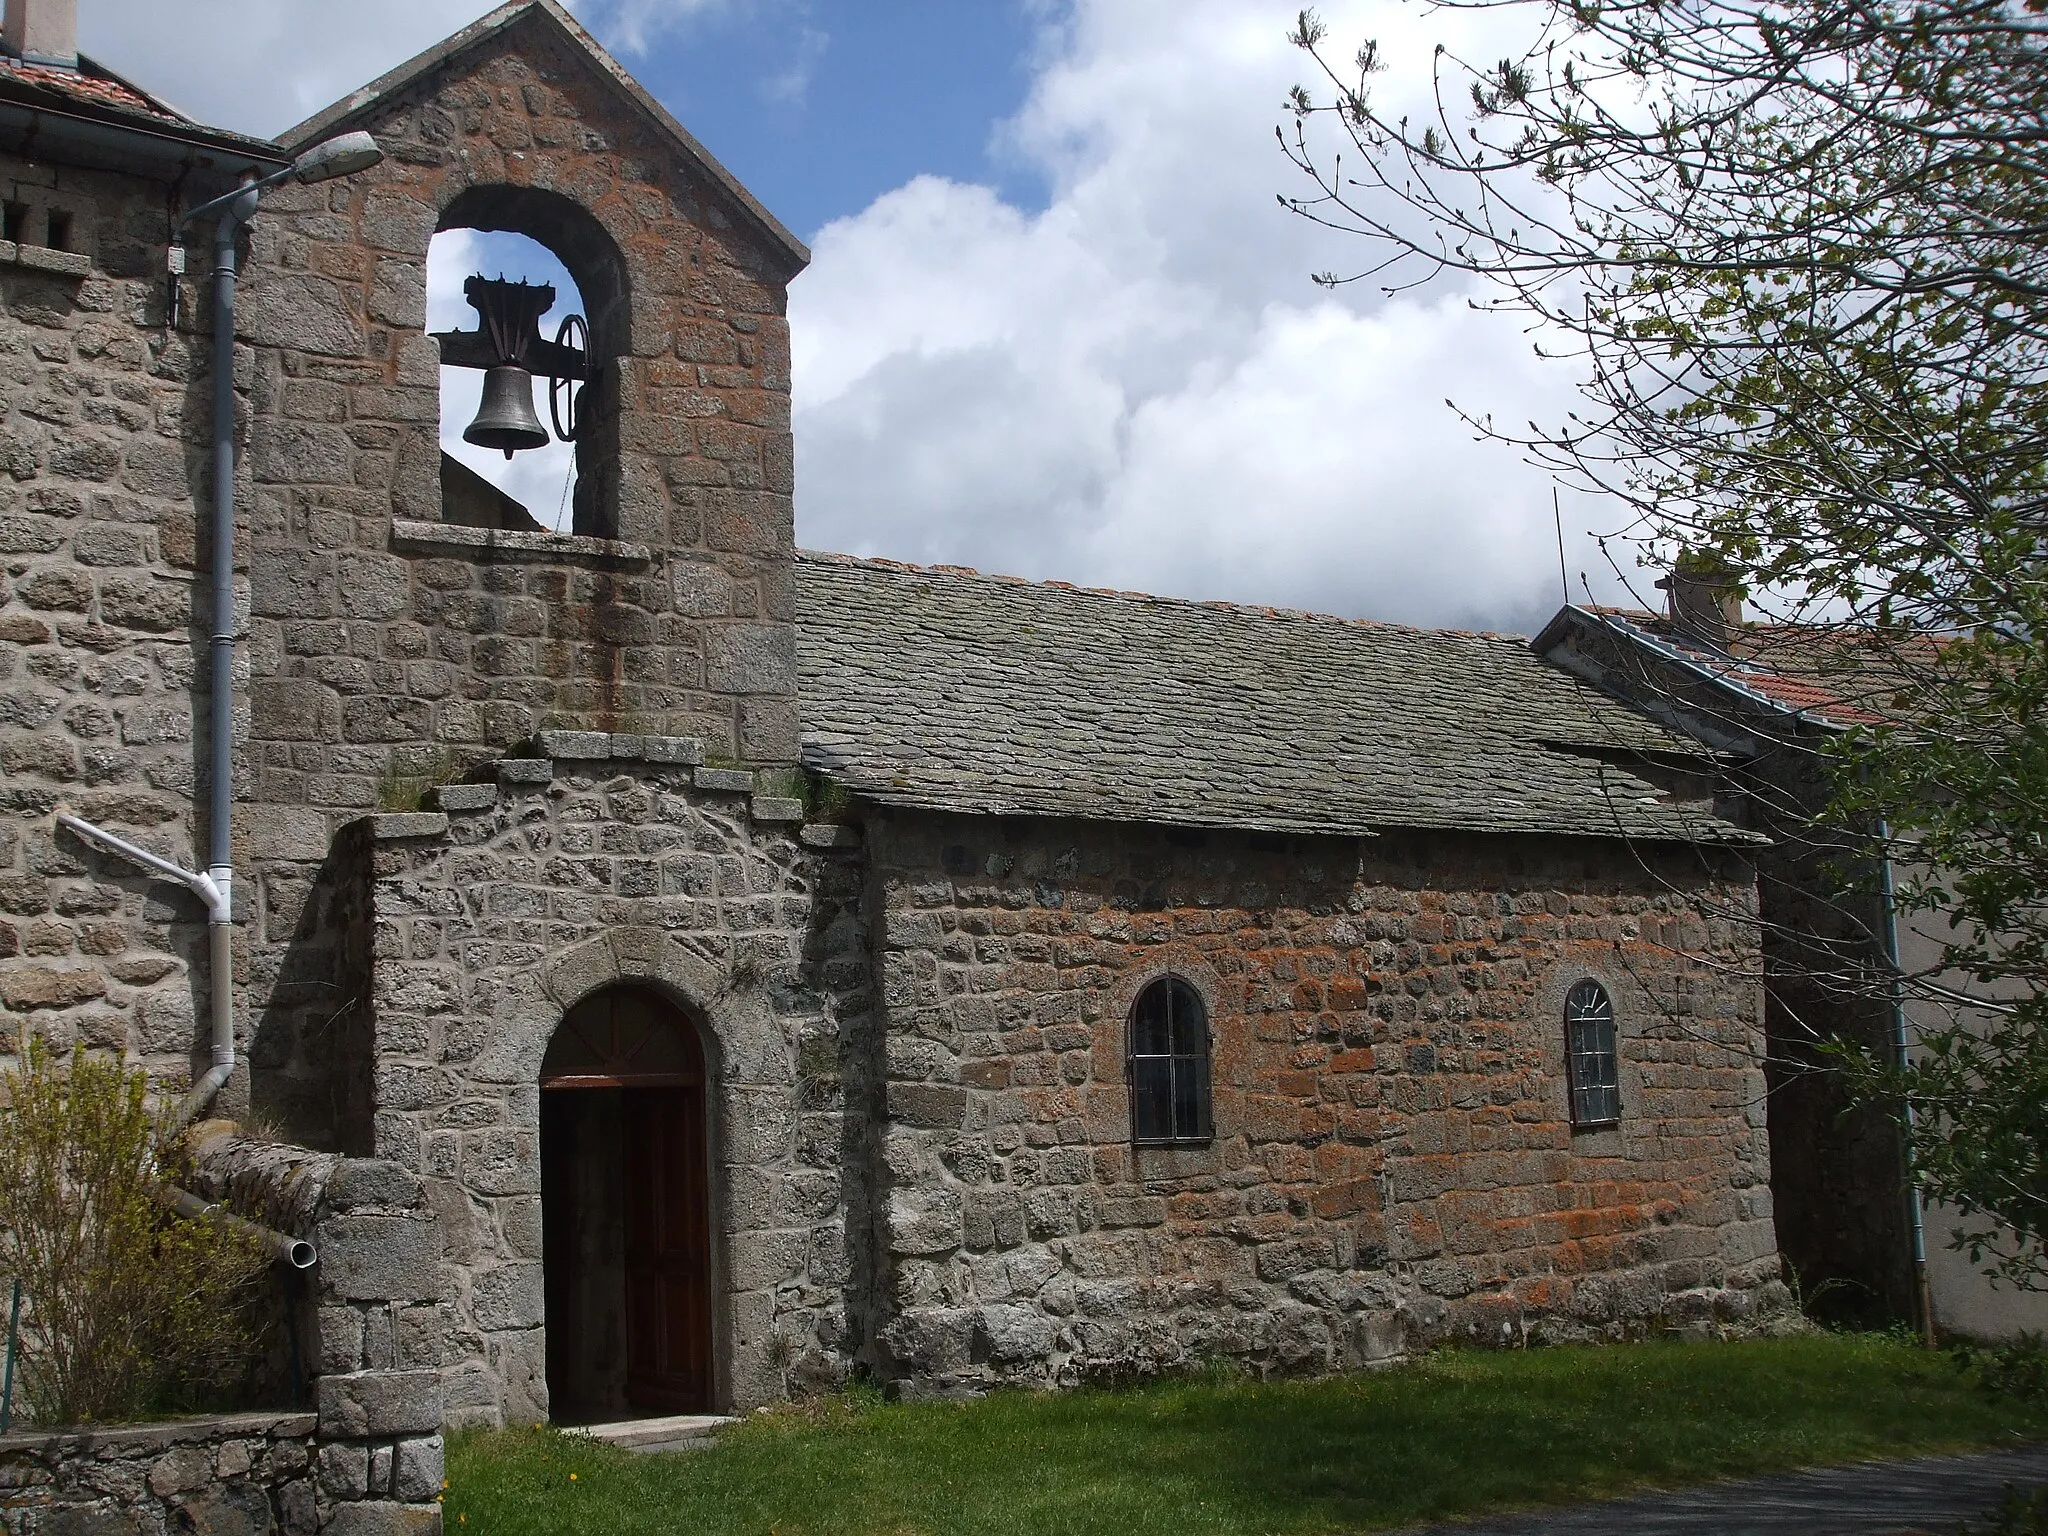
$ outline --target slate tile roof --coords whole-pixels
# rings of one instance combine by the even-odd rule
[[[798,655],[805,763],[877,802],[944,811],[1074,817],[1363,836],[1387,828],[1433,828],[1733,842],[1752,840],[1696,803],[1671,799],[1640,774],[1646,753],[1696,755],[1698,748],[1607,699],[1532,653],[1524,637],[1416,629],[1270,609],[1170,599],[803,552],[797,560]]]

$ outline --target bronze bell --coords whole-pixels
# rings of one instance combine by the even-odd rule
[[[534,411],[531,375],[525,367],[503,364],[486,369],[479,410],[463,434],[463,440],[478,446],[502,450],[509,461],[517,450],[544,447],[550,436]]]

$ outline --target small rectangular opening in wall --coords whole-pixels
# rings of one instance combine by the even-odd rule
[[[17,243],[23,239],[27,227],[28,209],[25,204],[13,201],[0,202],[0,239]]]
[[[69,212],[53,209],[47,213],[47,237],[45,243],[51,250],[70,251],[74,248],[72,243],[73,227],[73,216]]]

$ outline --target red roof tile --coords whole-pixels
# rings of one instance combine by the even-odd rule
[[[1940,637],[1910,632],[1886,634],[1866,629],[1779,623],[1745,622],[1730,637],[1725,651],[1705,644],[1672,625],[1667,616],[1631,608],[1599,606],[1589,610],[1611,621],[1648,633],[1661,643],[1684,653],[1693,663],[1775,705],[1838,726],[1874,724],[1887,717],[1880,697],[1896,692],[1904,678],[1898,652],[1914,652],[1916,663],[1931,660],[1942,644]]]
[[[78,106],[134,114],[155,119],[163,123],[190,126],[190,120],[132,85],[93,66],[89,60],[82,60],[79,70],[65,70],[0,56],[0,79],[19,87],[56,96]]]

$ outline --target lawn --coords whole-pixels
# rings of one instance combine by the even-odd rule
[[[969,1404],[889,1404],[857,1394],[751,1418],[704,1451],[643,1457],[539,1428],[469,1433],[452,1441],[445,1509],[450,1536],[623,1536],[657,1532],[712,1536],[821,1536],[825,1533],[1058,1533],[1064,1536],[1204,1536],[1208,1533],[1340,1533],[1813,1463],[1991,1445],[2048,1436],[2048,1411],[1989,1394],[1951,1361],[1885,1336],[1828,1336],[1727,1344],[1674,1344],[1438,1354],[1404,1368],[1344,1378],[1266,1383],[1218,1375],[1064,1394],[1005,1392]]]

